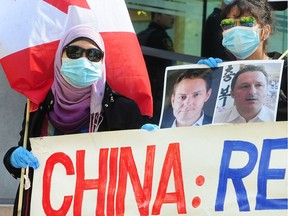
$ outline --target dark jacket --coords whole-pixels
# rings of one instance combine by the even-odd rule
[[[211,124],[212,122],[212,117],[205,114],[204,113],[204,117],[202,125]]]
[[[283,69],[280,87],[280,91],[279,100],[278,104],[276,121],[287,121],[287,108],[288,110],[287,103],[287,71],[288,69],[287,64],[288,58],[286,57],[285,56],[284,61]],[[282,55],[280,53],[276,52],[269,52],[271,53],[267,53],[270,58],[275,59],[280,59],[278,58]]]
[[[158,57],[148,56],[150,55],[144,55],[144,58],[148,72],[152,91],[153,101],[153,114],[152,123],[158,124],[159,122],[162,104],[165,70],[167,66],[172,66],[174,63],[174,61]],[[138,33],[137,35],[140,45],[162,50],[169,51],[174,51],[173,42],[169,35],[167,33],[165,29],[155,22],[151,22],[148,27],[148,28],[143,31]]]
[[[215,57],[223,59],[221,60],[232,61],[237,59],[228,51],[226,49],[222,44],[222,40],[223,38],[222,33],[223,31],[220,25],[221,21],[221,9],[219,8],[214,8],[213,12],[209,15],[205,23],[205,26],[203,30],[201,56],[204,57]]]
[[[99,131],[109,131],[129,129],[139,129],[146,121],[146,117],[141,115],[139,108],[135,102],[127,98],[112,91],[110,87],[106,85],[105,93],[102,106],[103,111],[102,112],[103,120],[98,130]],[[51,90],[44,101],[39,107],[37,111],[30,113],[29,124],[28,137],[39,137],[42,125],[45,117],[53,108],[54,101],[54,97]],[[21,174],[21,169],[15,168],[10,164],[10,159],[12,152],[19,146],[15,146],[8,150],[4,157],[3,161],[6,168],[9,172],[14,178],[20,178]],[[30,209],[30,202],[32,187],[28,190],[24,190],[23,198],[22,215],[29,215]],[[23,145],[24,136],[25,120],[25,116],[24,118],[20,135],[21,137],[18,145],[21,146]],[[17,215],[18,199],[18,190],[14,205],[14,210],[13,215]],[[33,178],[33,168],[28,172],[31,182]],[[31,145],[28,139],[27,145],[27,149],[31,151]],[[58,135],[62,135],[59,132]]]

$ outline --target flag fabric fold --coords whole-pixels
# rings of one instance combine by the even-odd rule
[[[24,95],[32,101],[31,106],[33,110],[43,101],[50,88],[53,81],[54,74],[53,69],[54,56],[61,36],[65,29],[78,24],[88,24],[93,26],[99,31],[103,38],[105,45],[107,80],[113,90],[135,101],[143,115],[152,116],[152,100],[150,84],[148,74],[140,47],[130,19],[128,11],[124,0],[62,0],[61,2],[57,0],[36,0],[32,1],[28,0],[10,1],[0,8],[1,15],[5,18],[0,21],[1,29],[5,29],[0,36],[0,61],[11,88]],[[19,13],[21,17],[14,15]]]

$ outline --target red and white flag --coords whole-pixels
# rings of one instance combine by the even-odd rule
[[[61,36],[65,29],[77,24],[89,24],[93,25],[98,29],[104,40],[106,61],[107,79],[112,89],[125,96],[134,100],[138,105],[143,115],[152,116],[152,100],[150,84],[148,74],[138,41],[132,25],[126,5],[124,0],[23,0],[19,1],[5,1],[5,5],[2,5],[0,9],[1,16],[0,25],[2,32],[0,35],[0,62],[12,89],[24,95],[31,100],[34,110],[43,101],[51,86],[54,74],[53,69],[53,63],[56,50]]]

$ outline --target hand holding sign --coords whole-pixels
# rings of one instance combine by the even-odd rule
[[[16,168],[27,168],[27,166],[34,168],[32,169],[37,169],[39,166],[39,162],[37,158],[29,151],[21,146],[14,150],[13,152],[10,159],[11,161],[11,165]]]

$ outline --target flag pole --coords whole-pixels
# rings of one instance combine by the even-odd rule
[[[288,50],[286,50],[278,59],[278,60],[282,60],[288,53]]]
[[[25,168],[21,168],[21,172],[20,185],[19,190],[18,203],[17,216],[21,216],[22,206],[23,197],[24,187],[24,182]],[[23,146],[25,149],[27,148],[28,134],[29,121],[30,115],[30,101],[31,100],[27,99],[26,114],[25,123],[24,138],[23,142]]]

